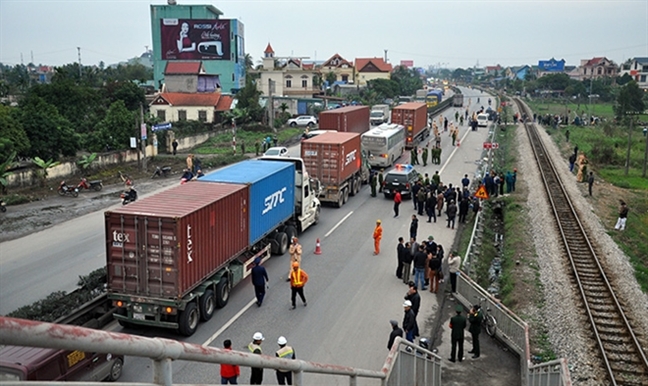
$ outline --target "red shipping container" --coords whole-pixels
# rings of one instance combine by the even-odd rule
[[[349,106],[347,107],[324,111],[319,114],[319,129],[324,130],[333,130],[341,132],[352,132],[361,134],[369,130],[370,126],[370,108],[367,106]]]
[[[114,210],[105,212],[107,267],[109,292],[172,299],[181,298],[224,265],[233,257],[236,257],[248,247],[248,230],[247,217],[249,190],[248,185],[234,184],[189,182],[148,197]]]
[[[413,140],[428,126],[427,107],[425,103],[411,102],[395,107],[392,111],[391,123],[399,124],[405,126],[406,136],[406,146],[408,147],[412,146]]]
[[[304,161],[304,165],[311,175],[319,179],[324,186],[339,185],[357,172],[361,166],[361,138],[360,134],[354,133],[328,132],[306,140],[301,143],[301,156]]]

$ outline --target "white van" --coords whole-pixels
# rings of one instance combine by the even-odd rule
[[[489,115],[485,113],[481,113],[477,115],[477,119],[478,127],[488,127],[489,121],[488,119]]]

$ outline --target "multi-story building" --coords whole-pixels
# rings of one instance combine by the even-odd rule
[[[264,54],[262,67],[256,71],[260,76],[257,82],[257,89],[265,96],[282,96],[302,98],[310,98],[315,94],[320,94],[319,80],[321,79],[319,70],[315,69],[314,64],[303,63],[303,58],[285,57],[281,58],[275,57],[275,53],[269,42]]]
[[[340,82],[346,84],[354,83],[354,68],[353,63],[348,61],[336,53],[330,58],[323,63],[321,67],[322,76],[326,78],[328,73],[333,72],[336,76],[336,82]]]
[[[151,5],[151,24],[153,44],[153,63],[155,84],[157,89],[161,89],[165,81],[164,72],[169,62],[201,62],[206,74],[218,77],[218,82],[223,92],[234,92],[245,86],[244,25],[236,19],[221,19],[223,13],[212,5],[177,5],[169,0],[169,5]]]
[[[392,70],[392,66],[390,63],[386,63],[383,58],[356,58],[354,62],[355,64],[355,84],[358,86],[366,86],[368,81],[375,79],[390,79]]]
[[[626,64],[622,65],[620,71],[619,75],[622,76],[627,74],[633,78],[642,89],[648,89],[648,57],[635,57],[627,62]]]
[[[594,78],[595,79],[605,77],[616,77],[618,73],[618,68],[614,62],[604,57],[597,57],[590,59],[582,59],[578,71],[581,80]]]

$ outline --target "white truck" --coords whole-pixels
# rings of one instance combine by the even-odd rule
[[[370,121],[371,125],[378,125],[389,122],[389,105],[383,104],[379,104],[375,105],[371,108],[370,115]]]

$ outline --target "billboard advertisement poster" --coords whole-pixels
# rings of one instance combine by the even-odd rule
[[[412,60],[401,60],[400,63],[401,66],[409,67],[413,67],[414,65],[414,61]]]
[[[230,60],[230,20],[214,19],[169,19],[160,19],[161,27],[161,35],[162,60]]]

